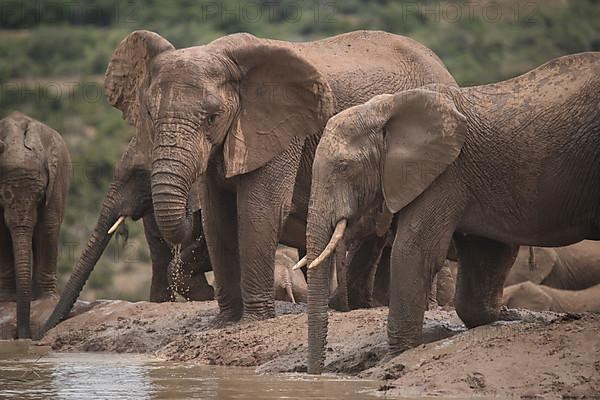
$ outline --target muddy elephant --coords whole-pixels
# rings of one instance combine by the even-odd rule
[[[96,225],[77,263],[53,312],[42,330],[42,334],[63,320],[69,313],[100,257],[103,253],[119,225],[128,217],[134,220],[143,218],[144,232],[150,251],[152,262],[152,278],[150,292],[150,301],[161,302],[175,300],[172,288],[176,287],[178,293],[189,300],[207,300],[213,298],[213,289],[206,280],[204,273],[212,269],[202,231],[201,216],[198,202],[190,202],[197,205],[190,212],[194,222],[194,233],[182,246],[180,261],[175,272],[169,268],[172,257],[172,248],[161,236],[155,221],[152,205],[150,185],[150,167],[147,159],[137,143],[137,138],[133,137],[116,165],[113,177],[102,204]],[[176,285],[171,280],[171,273],[177,273],[179,278]]]
[[[524,246],[520,249],[516,260],[505,281],[505,287],[527,281],[559,289],[574,290],[585,289],[600,283],[600,241],[585,240],[569,246],[553,248],[544,248]]]
[[[432,277],[444,261],[453,236],[460,261],[455,299],[456,311],[466,326],[473,327],[515,315],[500,309],[503,284],[520,245],[563,246],[585,239],[600,239],[600,164],[593,161],[600,159],[600,114],[597,109],[600,98],[600,53],[583,53],[553,60],[528,73],[500,83],[466,88],[432,85],[391,95],[381,95],[364,104],[345,110],[330,119],[316,151],[307,228],[307,243],[309,266],[309,372],[319,373],[323,365],[327,323],[326,302],[311,293],[323,292],[327,268],[321,269],[345,230],[365,211],[382,203],[395,215],[395,237],[391,255],[390,307],[387,327],[390,353],[394,355],[420,343],[424,313]]]
[[[56,294],[56,273],[58,242],[70,182],[71,162],[68,149],[61,135],[49,127],[19,112],[15,112],[0,120],[0,204],[3,214],[0,224],[0,243],[2,247],[0,254],[0,301],[16,301],[17,325],[17,338],[31,338],[30,319],[30,300]]]
[[[566,290],[553,288],[545,285],[540,285],[528,281],[506,287],[502,298],[502,304],[511,308],[522,308],[537,311],[548,311],[568,313],[600,312],[600,284],[580,290]]]
[[[312,158],[324,126],[330,116],[348,107],[364,102],[376,94],[416,87],[430,83],[456,84],[437,56],[412,39],[382,32],[359,31],[312,42],[296,43],[263,39],[247,34],[228,35],[202,46],[178,49],[158,34],[146,31],[135,31],[125,38],[114,52],[106,72],[105,88],[109,102],[123,113],[124,118],[134,127],[152,162],[152,199],[157,223],[164,238],[173,245],[185,241],[193,227],[187,208],[189,190],[200,175],[205,177],[200,189],[202,201],[204,230],[215,275],[216,295],[221,311],[215,323],[239,320],[243,316],[250,319],[274,317],[274,306],[272,288],[275,251],[279,238],[285,243],[290,222],[304,230],[310,189]]]

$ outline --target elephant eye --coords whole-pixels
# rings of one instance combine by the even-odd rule
[[[209,115],[206,119],[208,125],[211,126],[213,125],[216,119],[216,114],[211,114],[213,115]]]

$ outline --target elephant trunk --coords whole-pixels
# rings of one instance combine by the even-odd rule
[[[71,310],[97,262],[103,253],[109,243],[112,235],[107,232],[119,217],[120,204],[120,200],[115,198],[117,191],[115,185],[112,185],[104,200],[99,217],[93,232],[88,241],[70,277],[60,298],[51,315],[44,325],[38,336],[39,339],[49,330],[65,319]]]
[[[329,283],[331,264],[331,258],[327,258],[316,268],[310,268],[308,271],[308,368],[307,372],[310,374],[321,374],[325,360],[325,350],[328,327],[328,317]],[[333,229],[326,229],[323,227],[310,225],[307,226],[307,254],[309,265],[325,248]]]
[[[192,140],[188,142],[179,140],[178,131],[187,129],[188,124],[182,123],[170,123],[165,126],[172,130],[163,130],[159,132],[159,138],[153,150],[152,172],[151,181],[153,205],[157,224],[163,237],[172,244],[180,244],[191,235],[193,226],[192,213],[188,207],[188,201],[191,185],[206,168],[208,153],[207,147],[204,142],[196,143]],[[188,137],[196,137],[200,136],[197,132],[193,132],[193,136],[188,132]],[[200,169],[200,160],[203,160],[204,164]]]
[[[30,324],[30,304],[32,295],[31,291],[32,283],[32,230],[31,226],[21,226],[10,230],[13,243],[15,265],[16,279],[17,321],[17,337],[21,339],[31,337]]]
[[[341,252],[345,254],[344,235],[347,219],[339,219],[335,200],[331,198],[329,188],[317,184],[313,184],[308,215],[306,237],[306,243],[308,264],[308,374],[321,374],[325,361],[325,352],[328,324],[328,307],[330,291],[330,274],[334,257],[340,260]],[[313,173],[313,182],[319,177]],[[336,257],[336,249],[340,257]]]

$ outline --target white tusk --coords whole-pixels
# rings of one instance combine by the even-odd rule
[[[124,221],[125,221],[126,217],[127,216],[120,216],[117,220],[111,227],[108,231],[107,233],[109,234],[113,234]]]
[[[331,256],[340,240],[343,238],[347,223],[347,219],[342,219],[337,223],[331,238],[329,242],[323,251],[308,267],[310,269],[314,268],[318,266],[327,258]]]
[[[292,270],[297,270],[303,267],[307,264],[308,258],[307,260],[307,256],[305,256],[293,266]]]

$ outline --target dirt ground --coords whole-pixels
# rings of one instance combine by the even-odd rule
[[[425,326],[425,344],[391,359],[386,358],[385,307],[344,313],[331,312],[326,365],[326,372],[352,375],[381,381],[380,392],[387,397],[412,397],[431,396],[454,397],[486,396],[535,398],[539,396],[597,398],[600,394],[600,314],[571,315],[521,311],[522,321],[497,324],[466,330],[453,310],[435,309],[427,312]],[[209,324],[217,309],[216,302],[162,303],[111,301],[98,301],[81,308],[83,312],[67,320],[48,333],[40,344],[50,346],[56,351],[99,351],[149,353],[168,360],[191,360],[202,364],[256,367],[260,373],[305,372],[306,324],[305,306],[277,302],[277,319],[235,325],[215,330]]]

